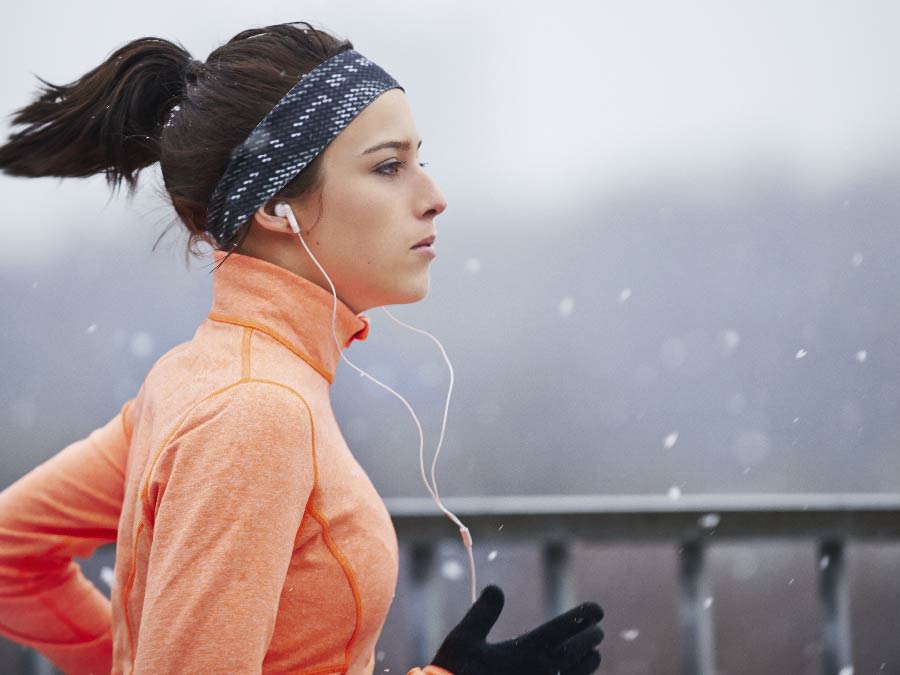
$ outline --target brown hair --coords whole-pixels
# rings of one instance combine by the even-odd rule
[[[117,49],[101,64],[70,84],[54,85],[36,76],[45,86],[33,102],[13,113],[13,124],[29,125],[0,146],[0,169],[12,176],[84,177],[103,172],[115,192],[124,180],[128,185],[128,198],[133,197],[140,170],[159,161],[165,189],[159,196],[170,199],[178,218],[190,231],[185,263],[190,254],[203,255],[197,246],[201,241],[230,253],[239,249],[250,230],[251,217],[229,240],[219,245],[206,230],[206,206],[235,146],[239,145],[283,96],[308,72],[333,55],[354,47],[350,41],[338,39],[304,21],[244,30],[210,53],[205,63],[194,60],[183,46],[157,37],[138,38]],[[295,199],[320,188],[320,154],[272,199]]]

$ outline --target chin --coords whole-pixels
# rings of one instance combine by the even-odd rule
[[[429,278],[425,277],[423,283],[413,284],[405,288],[400,298],[397,299],[393,304],[411,304],[423,300],[428,294],[430,287]]]

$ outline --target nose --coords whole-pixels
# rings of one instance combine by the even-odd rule
[[[431,176],[427,176],[427,182],[429,189],[426,199],[427,210],[425,214],[433,217],[437,216],[445,210],[447,206],[447,201],[441,190],[437,186]]]

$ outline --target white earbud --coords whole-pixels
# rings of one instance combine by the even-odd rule
[[[274,209],[275,215],[282,217],[287,217],[292,230],[294,233],[299,234],[300,232],[297,224],[295,218],[291,218],[289,214],[292,215],[292,211],[287,203],[283,202],[278,202]]]

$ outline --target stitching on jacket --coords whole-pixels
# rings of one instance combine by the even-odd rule
[[[111,629],[107,629],[103,634],[87,639],[89,640],[78,639],[70,641],[50,641],[43,639],[38,641],[41,645],[50,646],[77,646],[83,648],[86,643],[96,642],[102,639],[111,633]],[[0,624],[0,633],[12,640],[26,644],[37,641],[35,639],[8,627],[4,625]],[[50,608],[57,614],[59,618],[64,618],[54,608]]]
[[[131,442],[132,432],[128,428],[126,419],[127,415],[126,408],[130,409],[130,407],[134,402],[136,397],[135,397],[125,402],[120,410],[123,433],[129,446]]]
[[[136,574],[137,548],[140,535],[144,528],[143,519],[139,523],[133,542],[131,568],[122,596],[123,613],[129,640],[129,646],[131,657],[131,668],[128,675],[133,674],[136,655],[135,651],[133,631],[128,611],[127,604]]]
[[[150,469],[146,474],[143,487],[140,493],[140,499],[142,510],[141,517],[133,541],[132,559],[130,576],[122,597],[123,613],[128,631],[131,651],[131,668],[128,675],[133,675],[135,659],[134,641],[128,611],[127,603],[136,573],[138,539],[145,526],[144,518],[148,517],[149,511],[147,500],[150,478],[160,457],[172,439],[178,432],[195,409],[207,401],[237,386],[244,384],[257,383],[272,384],[285,389],[295,395],[301,401],[309,416],[311,435],[311,450],[313,465],[313,486],[301,522],[305,519],[307,510],[310,509],[318,487],[318,477],[315,447],[315,434],[312,410],[304,397],[292,388],[279,382],[265,379],[242,379],[225,386],[198,400],[184,413],[179,421],[166,437],[153,459]],[[361,610],[357,605],[357,615]]]
[[[250,344],[251,339],[254,329],[249,326],[245,326],[243,331],[242,340],[242,350],[241,354],[242,358],[242,368],[241,379],[244,380],[250,379],[251,364],[250,359],[251,355]]]
[[[322,526],[322,535],[327,547],[342,569],[350,586],[356,609],[356,624],[345,649],[345,667],[349,667],[351,649],[361,625],[362,603],[357,581],[354,573],[348,561],[331,537],[329,531],[327,518],[314,507],[311,504],[308,508],[311,516]]]
[[[275,330],[259,323],[227,316],[218,313],[210,312],[208,316],[209,320],[241,326],[250,327],[265,333],[280,343],[306,362],[320,374],[327,379],[329,383],[333,383],[333,375],[313,359],[294,346],[291,342],[282,336]]]

